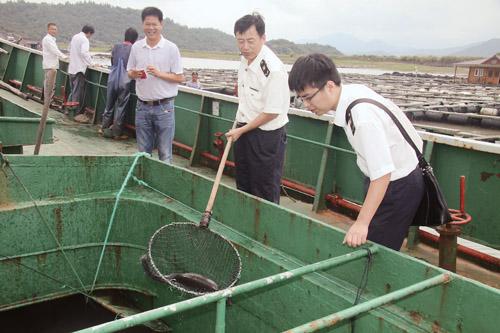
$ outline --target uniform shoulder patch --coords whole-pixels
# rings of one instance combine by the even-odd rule
[[[264,59],[262,61],[261,59],[260,66],[265,76],[268,77],[270,73],[270,71],[267,65],[267,64]]]

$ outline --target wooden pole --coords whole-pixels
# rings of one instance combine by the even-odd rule
[[[38,155],[40,150],[41,142],[42,142],[49,110],[50,104],[54,91],[55,81],[57,70],[55,69],[50,69],[46,71],[44,86],[44,102],[40,122],[38,128],[35,147],[34,151],[34,155]]]

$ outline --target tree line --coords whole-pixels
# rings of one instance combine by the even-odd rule
[[[68,43],[73,35],[81,31],[82,25],[89,24],[94,25],[95,33],[91,40],[91,47],[107,47],[111,50],[112,45],[122,40],[124,31],[129,27],[134,27],[142,36],[142,27],[140,15],[141,10],[117,7],[107,4],[98,4],[90,1],[75,3],[54,4],[44,3],[31,3],[23,1],[10,1],[0,4],[0,32],[14,34],[30,40],[41,40],[46,33],[46,23],[51,22],[57,23],[59,30],[58,42]],[[169,18],[165,18],[164,25],[164,33],[165,37],[177,44],[181,50],[212,52],[220,52],[237,53],[238,50],[233,36],[218,30],[210,28],[192,28],[176,23]],[[270,41],[270,46],[276,45],[279,49],[278,53],[285,54],[304,54],[322,50],[328,54],[341,54],[334,47],[325,46],[297,44],[286,40]]]

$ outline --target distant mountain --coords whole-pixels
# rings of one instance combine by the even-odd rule
[[[297,44],[293,42],[283,39],[275,39],[277,40],[272,40],[267,43],[269,47],[279,54],[296,55],[300,54],[315,53],[323,53],[329,55],[343,55],[339,50],[334,47],[327,45],[323,45],[315,43]]]
[[[492,55],[500,52],[500,38],[495,39],[491,39],[487,41],[474,43],[456,47],[437,49],[414,49],[412,55],[424,55],[445,56],[468,57],[488,57]]]
[[[494,54],[500,53],[500,38],[495,38],[481,43],[477,43],[466,47],[453,53],[452,55],[461,56],[475,56],[486,57],[490,56]]]
[[[469,56],[486,57],[494,54],[500,52],[500,38],[492,39],[487,41],[474,43],[456,47],[436,49],[422,49],[393,45],[380,40],[376,40],[364,41],[356,38],[349,34],[337,33],[309,41],[333,46],[337,48],[340,52],[351,55],[393,55],[397,56],[406,55],[423,55],[446,56]],[[306,42],[304,39],[302,42]]]
[[[142,26],[140,18],[141,10],[117,7],[105,4],[97,4],[89,1],[77,3],[54,4],[42,3],[30,3],[22,1],[0,3],[0,33],[11,33],[29,40],[41,40],[46,33],[46,24],[53,21],[58,25],[60,33],[58,37],[58,42],[69,42],[72,36],[80,31],[84,24],[92,24],[96,31],[91,40],[91,46],[112,47],[112,45],[123,40],[123,33],[129,27],[135,27],[142,37]],[[191,28],[176,23],[166,17],[164,21],[164,33],[166,37],[178,45],[181,50],[216,52],[239,53],[233,36],[213,28]],[[334,47],[316,44],[298,44],[285,40],[269,41],[270,47],[280,54],[287,55],[298,55],[313,52],[322,52],[330,54],[340,54]]]
[[[64,4],[30,3],[21,1],[0,3],[0,31],[7,32],[12,32],[27,39],[41,40],[46,33],[46,24],[53,21],[58,25],[60,33],[57,41],[64,42],[69,42],[72,36],[80,31],[84,24],[90,24],[94,26],[96,31],[91,40],[91,46],[110,46],[123,40],[123,33],[129,27],[135,27],[141,36],[143,35],[140,15],[141,11],[135,9],[114,7],[106,4],[97,4],[90,2],[82,2],[72,4],[68,2]],[[229,52],[237,52],[236,44],[231,36],[221,31],[214,29],[189,28],[178,24],[167,18],[164,21],[164,32],[166,37],[176,43],[180,49]]]
[[[359,55],[365,54],[378,55],[393,55],[399,53],[400,50],[380,40],[363,41],[351,35],[343,33],[336,33],[309,41],[333,46],[341,52],[345,54],[352,55],[356,54]]]
[[[415,50],[410,48],[400,47],[392,45],[381,40],[377,40],[363,41],[349,34],[341,33],[337,33],[325,36],[315,39],[309,41],[333,46],[343,53],[350,55],[395,55],[412,54]],[[300,42],[307,42],[303,40]]]

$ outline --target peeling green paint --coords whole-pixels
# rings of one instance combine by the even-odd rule
[[[9,156],[11,165],[37,201],[37,205],[57,234],[57,219],[61,220],[60,242],[86,287],[91,286],[114,202],[114,198],[130,167],[134,157]],[[212,181],[204,176],[148,158],[142,158],[134,175],[167,196],[144,188],[130,181],[122,195],[95,289],[125,289],[155,295],[151,304],[143,305],[146,310],[186,300],[186,296],[146,277],[138,258],[145,253],[148,241],[154,231],[166,223],[182,221],[199,222],[212,186]],[[236,244],[242,259],[243,269],[240,284],[295,269],[308,264],[350,253],[351,249],[341,245],[343,232],[300,214],[242,193],[222,184],[210,227]],[[0,294],[0,311],[76,293],[79,285],[27,195],[7,170],[6,186],[12,205],[0,206],[0,235],[10,235],[0,239],[0,253],[12,258],[0,258],[0,279],[6,287]],[[226,332],[271,332],[282,331],[351,307],[364,266],[364,260],[356,260],[322,272],[309,274],[292,282],[233,297],[233,305],[226,308]],[[445,287],[439,286],[373,310],[359,317],[355,328],[362,332],[409,332],[432,331],[438,328],[443,331],[483,332],[494,331],[500,324],[495,305],[500,303],[500,291],[450,273],[453,278]],[[407,256],[381,247],[374,259],[363,301],[379,297],[442,274],[443,270]],[[169,317],[167,323],[175,331],[190,332],[215,331],[216,305],[211,304]],[[63,286],[29,270],[23,264],[66,282]],[[349,332],[349,324],[341,324],[331,332]],[[73,191],[71,196],[65,195],[68,187]]]

